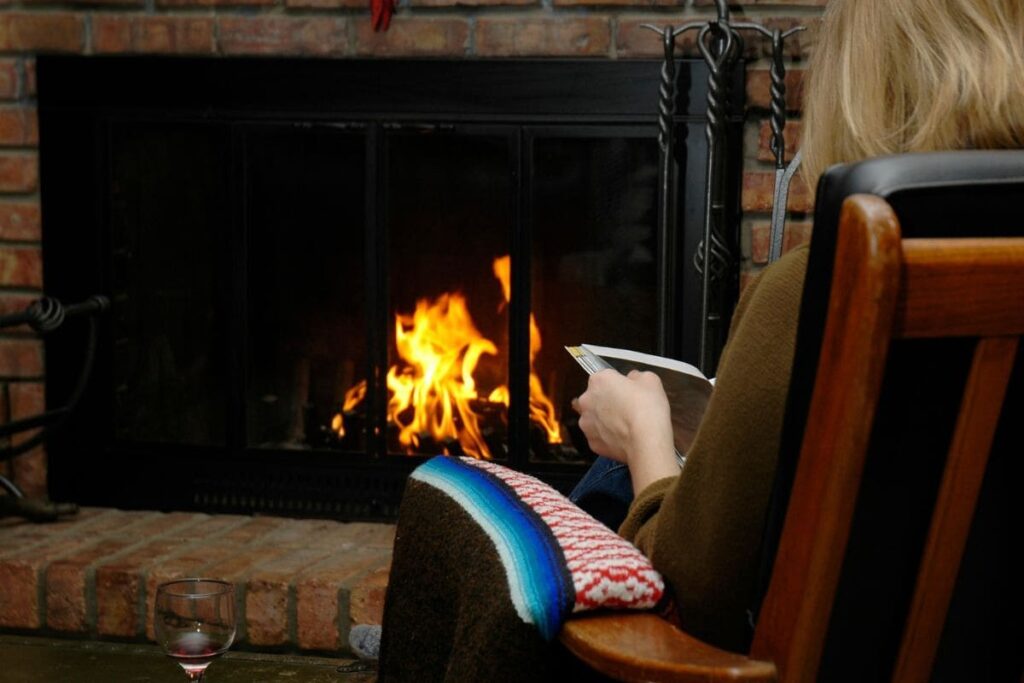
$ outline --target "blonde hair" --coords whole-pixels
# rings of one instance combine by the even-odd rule
[[[1024,0],[831,0],[821,22],[804,98],[803,167],[804,177],[812,184],[829,165],[890,153],[969,148],[1011,148],[1024,146]]]

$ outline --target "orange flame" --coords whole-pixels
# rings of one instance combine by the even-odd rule
[[[336,433],[339,438],[343,438],[346,434],[344,426],[343,414],[353,409],[365,398],[367,391],[367,382],[364,380],[352,387],[346,392],[343,403],[342,412],[335,415],[332,420],[331,427],[332,431]]]
[[[477,416],[470,403],[479,399],[473,374],[483,354],[497,355],[496,345],[478,331],[469,313],[465,298],[459,293],[445,293],[433,302],[426,299],[419,300],[412,315],[396,315],[395,338],[397,351],[405,365],[392,365],[386,377],[390,395],[387,408],[387,419],[399,428],[399,442],[411,451],[420,445],[420,435],[429,434],[439,443],[457,439],[463,453],[485,459],[492,457],[482,434]],[[540,380],[532,371],[533,359],[541,347],[540,332],[531,313],[530,322],[530,417],[545,429],[550,443],[561,443],[560,429],[553,405],[544,393]],[[361,402],[367,393],[365,380],[346,391],[342,412],[334,416],[330,427],[340,438],[345,435],[343,415]],[[510,257],[504,256],[493,261],[494,273],[501,283],[506,303],[510,298]],[[509,405],[509,389],[503,385],[490,391],[488,402]]]
[[[472,374],[483,353],[497,355],[497,348],[476,329],[461,294],[443,294],[434,302],[419,300],[413,316],[396,315],[396,344],[398,353],[409,365],[400,370],[397,365],[390,368],[387,377],[387,386],[391,392],[387,412],[388,419],[400,427],[399,442],[405,446],[419,446],[419,434],[428,433],[438,440],[457,439],[465,453],[484,458],[490,457],[489,450],[480,431],[476,414],[471,410],[470,401],[478,397]],[[412,406],[411,418],[406,411]]]
[[[561,433],[554,406],[544,392],[540,379],[533,371],[533,365],[535,357],[542,347],[541,335],[532,312],[529,319],[530,329],[530,347],[529,412],[531,419],[545,429],[549,443],[561,443]],[[510,257],[506,255],[495,259],[493,266],[493,272],[501,284],[506,303],[510,301],[510,278],[511,272]],[[506,387],[504,404],[508,405],[508,392]]]

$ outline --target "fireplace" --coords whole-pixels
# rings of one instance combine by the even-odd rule
[[[408,471],[426,457],[442,453],[494,458],[566,489],[591,460],[568,405],[587,380],[562,346],[585,341],[694,358],[700,277],[691,268],[704,217],[706,67],[700,62],[680,61],[675,124],[676,187],[661,183],[657,118],[659,63],[643,61],[356,61],[39,57],[38,72],[45,292],[68,302],[101,292],[113,302],[102,322],[93,378],[76,414],[49,446],[51,493],[55,499],[125,507],[271,513],[361,519],[392,518]],[[47,340],[47,397],[55,405],[70,393],[81,358],[81,342],[69,334]],[[658,229],[661,205],[673,207],[667,233]],[[659,283],[658,259],[668,262],[672,276]],[[740,103],[729,125],[741,126]]]

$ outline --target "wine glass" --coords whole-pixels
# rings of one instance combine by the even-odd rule
[[[234,586],[228,582],[210,579],[191,578],[167,582],[158,586],[155,599],[154,626],[157,641],[169,655],[181,665],[190,681],[202,681],[207,667],[216,658],[228,650],[234,639],[236,630],[234,607]]]

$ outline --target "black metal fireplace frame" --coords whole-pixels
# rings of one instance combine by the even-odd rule
[[[45,293],[71,301],[82,293],[107,292],[103,231],[108,209],[103,202],[105,121],[115,117],[366,126],[371,140],[383,126],[509,125],[611,127],[657,138],[660,61],[494,60],[490,61],[247,59],[40,56],[38,65]],[[256,450],[244,447],[242,383],[230,383],[228,448],[111,442],[109,382],[111,339],[102,340],[94,383],[65,432],[50,443],[50,486],[54,499],[128,507],[270,513],[360,519],[393,518],[407,474],[424,458],[386,456],[381,441],[363,457],[332,452]],[[698,341],[682,321],[695,320],[700,304],[699,276],[690,269],[704,217],[704,157],[689,154],[670,203],[680,211],[663,249],[676,276],[662,303],[673,314],[658,343],[670,356],[692,356]],[[509,416],[511,463],[565,489],[579,476],[580,466],[526,462],[528,351],[530,284],[525,268],[513,272],[510,312],[510,388],[514,397]],[[680,60],[674,120],[678,145],[703,140],[707,97],[707,67],[701,60]],[[77,351],[58,338],[47,341],[47,397],[55,405],[67,394]],[[377,318],[370,321],[371,378],[386,371],[385,306],[370,306]],[[737,217],[740,145],[732,145],[723,161],[732,180],[726,204]],[[736,140],[742,127],[743,97],[732,97],[726,117]],[[513,260],[529,254],[529,226],[512,237]],[[376,296],[384,296],[381,263],[369,269]],[[230,378],[244,376],[240,355],[227,353]],[[244,312],[235,310],[228,328],[244,332]],[[732,93],[743,93],[742,64],[732,76]],[[366,206],[368,224],[377,222],[380,206]],[[244,291],[236,266],[231,287]],[[377,413],[383,420],[382,396],[377,395]]]

